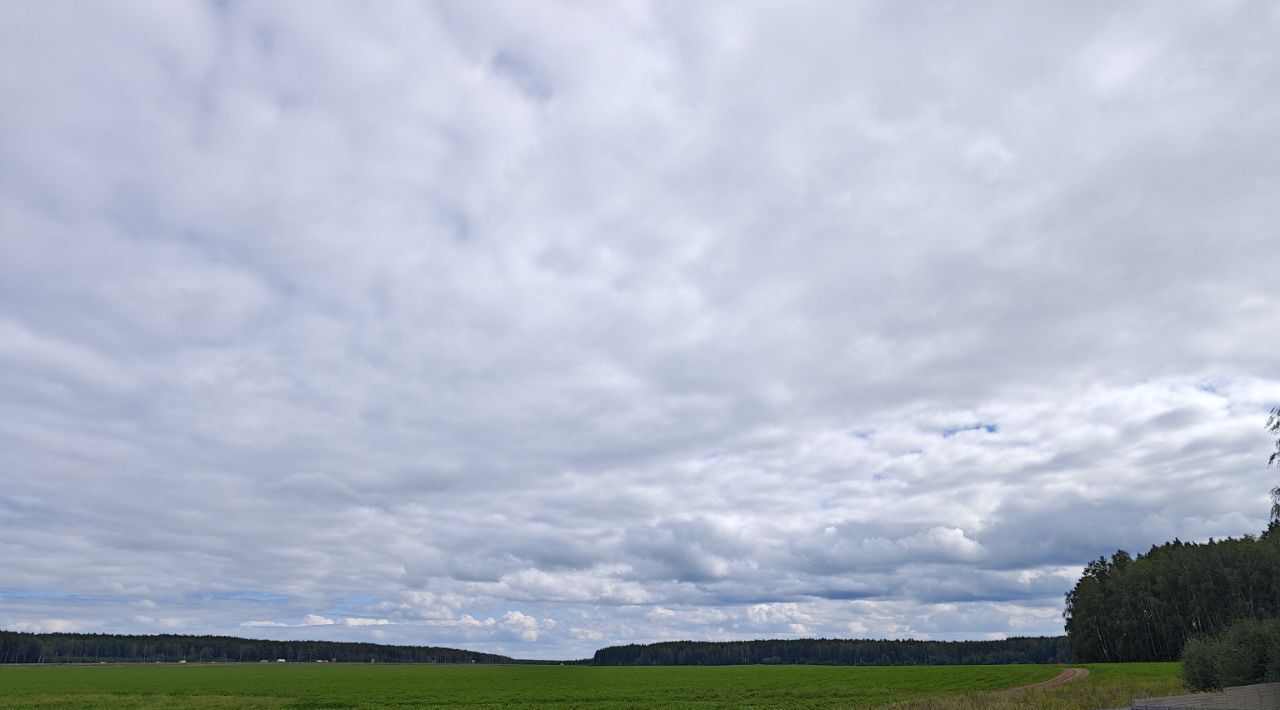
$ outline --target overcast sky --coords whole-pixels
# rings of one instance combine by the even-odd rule
[[[1280,403],[1278,252],[1280,241],[1280,6],[1271,2],[199,2],[7,1],[0,12],[0,629],[144,633],[181,632],[446,645],[541,658],[584,657],[606,643],[813,636],[960,639],[1062,633],[1062,598],[1088,560],[1117,550],[1261,531],[1269,508],[1267,410]]]

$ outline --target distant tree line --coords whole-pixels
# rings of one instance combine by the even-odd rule
[[[257,640],[223,636],[38,633],[0,631],[0,663],[197,662],[317,661],[407,663],[532,663],[500,655],[429,646],[399,646],[350,642]],[[1066,637],[1021,637],[995,641],[946,641],[821,639],[708,642],[685,641],[609,647],[599,650],[592,659],[570,662],[588,665],[723,665],[756,664],[877,665],[927,665],[1037,663],[1066,663],[1072,661]]]
[[[222,636],[76,634],[64,633],[33,633],[0,631],[0,663],[86,663],[109,662],[245,662],[286,660],[292,662],[335,661],[344,662],[425,663],[513,663],[510,657],[449,648],[422,646],[400,646],[350,642],[257,640]]]
[[[1177,541],[1156,546],[1134,558],[1124,550],[1089,563],[1074,588],[1067,593],[1064,614],[1071,651],[1075,662],[1144,661],[1177,661],[1191,637],[1220,633],[1238,619],[1260,620],[1280,615],[1280,523],[1275,522],[1259,537],[1247,536],[1198,544]]]
[[[1022,663],[1069,663],[1071,659],[1066,637],[1021,637],[990,641],[851,640],[847,639],[813,639],[716,642],[681,641],[607,647],[595,652],[592,665],[731,665],[754,664],[799,664],[859,666],[868,665],[968,665]]]

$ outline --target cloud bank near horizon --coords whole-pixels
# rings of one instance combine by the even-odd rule
[[[884,3],[381,3],[373,10],[335,3],[48,3],[0,6],[6,44],[0,76],[0,522],[0,627],[22,630],[169,631],[452,645],[529,657],[575,657],[608,643],[791,636],[974,638],[1060,633],[1062,597],[1086,561],[1116,549],[1257,532],[1267,523],[1266,411],[1280,402],[1280,365],[1268,348],[1280,326],[1274,290],[1280,102],[1272,89],[1280,15],[1269,3],[943,6]]]

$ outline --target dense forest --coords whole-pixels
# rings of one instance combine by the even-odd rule
[[[512,663],[513,659],[504,656],[447,648],[416,646],[398,646],[364,643],[313,641],[272,641],[220,636],[74,634],[66,633],[41,634],[0,631],[0,663],[179,662],[242,662],[286,660],[292,662],[330,661],[349,662],[434,663]]]
[[[771,640],[727,642],[705,642],[683,641],[609,647],[597,651],[592,662],[596,665],[724,665],[757,664],[874,665],[927,665],[1037,663],[1066,663],[1071,661],[1066,637],[1019,637],[996,641],[857,640],[831,639]]]
[[[1219,633],[1239,619],[1262,619],[1280,616],[1280,523],[1274,523],[1259,537],[1248,536],[1198,544],[1177,541],[1157,546],[1135,558],[1124,551],[1090,562],[1080,580],[1067,595],[1064,614],[1071,651],[1075,662],[1118,661],[1176,661],[1191,637]]]

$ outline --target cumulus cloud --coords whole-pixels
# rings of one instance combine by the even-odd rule
[[[321,627],[338,625],[350,627],[383,626],[391,624],[390,620],[382,618],[354,617],[348,617],[336,619],[314,614],[306,614],[297,625],[275,621],[252,620],[241,622],[240,626],[255,628],[298,628]]]
[[[1119,548],[1258,531],[1267,521],[1264,415],[1280,401],[1280,366],[1264,345],[1280,326],[1269,256],[1280,215],[1272,174],[1280,135],[1275,12],[1263,4],[979,7],[681,4],[657,1],[618,5],[382,5],[197,3],[165,6],[13,4],[0,8],[6,38],[0,114],[0,458],[0,627],[30,630],[150,631],[175,618],[192,632],[449,644],[542,657],[584,656],[605,642],[807,634],[971,638],[1061,631],[1061,597],[1086,561]]]
[[[147,615],[136,615],[131,618],[134,623],[144,626],[155,626],[167,629],[169,633],[182,633],[182,631],[189,623],[187,619],[173,617],[159,618]]]
[[[7,625],[8,629],[21,632],[40,633],[69,633],[86,632],[98,625],[92,622],[66,619],[38,619],[40,620],[12,622]]]
[[[368,626],[383,626],[388,625],[392,622],[386,619],[352,617],[343,618],[341,623],[346,626],[355,626],[359,627]]]
[[[457,621],[443,625],[460,627],[472,638],[511,638],[528,643],[536,642],[542,633],[555,628],[557,622],[551,618],[540,619],[516,610],[509,610],[499,618],[489,617],[480,620],[467,614]]]

